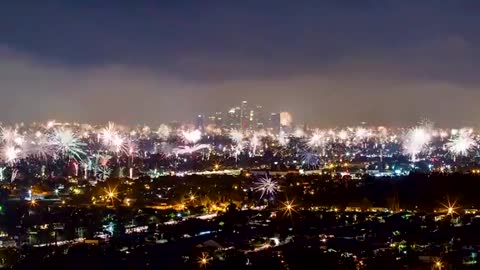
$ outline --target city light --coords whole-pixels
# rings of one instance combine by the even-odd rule
[[[118,194],[117,189],[116,187],[112,189],[112,188],[109,187],[105,189],[105,193],[109,201],[110,200],[112,204],[113,206],[114,204],[114,200],[118,200]]]
[[[198,262],[201,267],[206,267],[208,265],[211,258],[209,257],[207,253],[201,253],[203,254],[199,257]]]
[[[0,3],[0,269],[11,269],[195,269],[230,270],[371,269],[480,269],[480,0],[397,1],[393,0],[286,1],[270,0],[244,1],[78,1],[2,1]]]
[[[447,215],[453,216],[453,215],[458,213],[456,212],[458,208],[456,205],[456,201],[455,201],[452,203],[448,197],[447,199],[447,203],[441,205],[444,207],[444,211],[448,214]]]
[[[434,268],[438,270],[444,269],[443,268],[443,264],[441,260],[442,259],[436,259],[434,262]]]
[[[294,212],[297,212],[295,208],[296,206],[293,201],[292,201],[286,200],[288,201],[282,202],[283,205],[284,215],[292,216],[293,211]]]

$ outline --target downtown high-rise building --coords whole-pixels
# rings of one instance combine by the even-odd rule
[[[254,109],[252,110],[252,114],[251,123],[252,129],[257,130],[264,129],[266,126],[266,122],[264,110],[262,105],[256,105]]]
[[[250,126],[250,111],[248,108],[248,102],[243,100],[240,109],[240,126],[243,131],[248,130]]]
[[[278,134],[280,132],[281,128],[281,120],[280,113],[271,113],[269,121],[269,128],[271,128],[273,132]]]
[[[265,129],[272,129],[273,132],[279,132],[283,128],[291,128],[292,124],[292,118],[290,113],[286,112],[266,114],[262,105],[249,106],[248,101],[242,101],[241,105],[239,106],[231,108],[227,113],[220,112],[216,112],[208,117],[200,114],[196,118],[195,125],[198,129],[202,130],[211,125],[217,128],[228,129],[236,129],[244,131],[249,131]]]
[[[232,129],[240,129],[242,121],[241,120],[241,108],[239,107],[233,107],[235,108],[231,108],[228,112],[226,122],[226,127]]]
[[[201,114],[197,115],[195,123],[195,127],[196,129],[202,131],[202,133],[205,129],[205,116]]]
[[[215,112],[214,119],[214,123],[213,123],[216,127],[221,128],[223,128],[225,124],[224,117],[223,113],[221,112]]]

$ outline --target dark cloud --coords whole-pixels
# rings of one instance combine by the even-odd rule
[[[356,123],[360,121],[391,124],[411,124],[425,115],[444,125],[477,124],[479,112],[476,102],[480,96],[478,72],[480,59],[478,28],[480,6],[468,1],[335,1],[202,1],[44,1],[12,1],[0,4],[0,73],[1,89],[0,111],[5,121],[29,121],[49,118],[100,122],[111,120],[127,123],[147,122],[155,124],[173,119],[190,120],[196,113],[224,110],[244,99],[263,104],[270,110],[292,110],[297,119],[324,125]]]

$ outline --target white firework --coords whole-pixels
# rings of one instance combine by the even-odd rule
[[[314,131],[309,140],[307,143],[310,148],[319,148],[324,146],[326,142],[326,136],[325,132],[321,131],[317,129],[317,130]]]
[[[471,150],[476,144],[475,140],[472,135],[472,132],[467,131],[469,130],[462,129],[451,139],[449,141],[446,145],[449,151],[453,156],[454,158],[458,156],[464,156],[468,155],[469,150]]]
[[[283,147],[287,146],[289,142],[289,139],[287,135],[284,131],[280,131],[279,135],[278,136],[278,143]]]
[[[255,134],[260,138],[264,138],[268,136],[272,138],[275,138],[275,135],[272,133],[265,131],[267,130],[261,129],[259,130],[254,132],[254,134]]]
[[[127,139],[127,138],[120,136],[122,135],[117,134],[116,133],[111,142],[110,150],[118,154],[119,153],[123,153],[127,154],[129,153],[129,149],[128,147],[129,143]]]
[[[375,135],[377,140],[381,143],[385,143],[387,139],[389,134],[387,133],[389,132],[386,127],[381,126],[377,128],[377,133]]]
[[[279,191],[279,187],[278,182],[274,180],[267,175],[264,176],[266,177],[262,177],[257,180],[254,184],[254,190],[261,193],[260,199],[261,199],[266,195],[272,197]]]
[[[346,141],[349,137],[349,132],[347,130],[343,129],[344,130],[339,131],[337,135],[338,138],[342,141]]]
[[[101,138],[104,145],[108,147],[110,147],[113,143],[116,138],[117,138],[118,134],[114,123],[112,122],[108,122],[108,125],[100,131],[100,138]]]
[[[177,148],[173,149],[173,152],[178,155],[191,154],[201,150],[210,148],[210,145],[208,144],[195,144],[197,145],[189,146],[181,146]]]
[[[235,161],[239,161],[238,160],[239,155],[243,152],[243,145],[241,144],[237,144],[239,145],[234,146],[232,150],[232,153],[235,159]]]
[[[162,153],[166,156],[170,156],[175,153],[174,152],[175,147],[171,144],[164,142],[163,142],[158,145],[157,146],[157,152]]]
[[[418,126],[409,130],[403,143],[403,146],[406,154],[410,155],[413,162],[415,162],[417,158],[418,154],[420,154],[429,144],[431,140],[431,133],[430,129],[424,126]]]
[[[243,143],[244,136],[242,132],[241,131],[236,129],[231,129],[229,133],[229,137],[234,143],[238,145]]]
[[[50,138],[50,143],[55,151],[55,152],[74,159],[79,160],[81,159],[81,156],[86,154],[83,149],[87,145],[81,141],[79,137],[76,136],[72,130],[68,129],[56,129]]]
[[[141,130],[141,132],[143,136],[147,136],[147,138],[149,134],[150,136],[151,131],[150,127],[146,125],[144,125]]]
[[[136,143],[131,140],[127,140],[126,145],[125,143],[125,148],[127,151],[129,156],[133,156],[138,150],[138,148],[136,144]]]
[[[12,144],[8,145],[5,145],[2,150],[3,154],[3,160],[8,163],[14,163],[20,158],[21,150],[16,146]]]
[[[188,143],[194,144],[200,141],[202,135],[201,131],[197,130],[192,130],[188,131],[182,131],[182,135],[184,140]]]
[[[362,127],[358,127],[355,132],[355,140],[362,140],[366,138],[370,135],[368,130]]]
[[[293,132],[293,136],[297,138],[303,138],[305,135],[305,131],[303,129],[299,128],[298,128]]]
[[[252,156],[254,156],[256,155],[256,151],[257,149],[260,145],[261,144],[260,135],[256,133],[254,133],[250,140],[250,145],[252,152]]]
[[[438,133],[438,135],[442,140],[448,137],[449,135],[449,133],[448,132],[444,130],[440,130]]]
[[[109,122],[107,126],[101,130],[100,135],[103,144],[109,151],[117,153],[117,154],[122,153],[128,154],[129,149],[128,148],[128,142],[127,138],[121,135],[118,131],[114,123],[113,122]]]
[[[60,124],[58,123],[54,120],[51,120],[49,121],[44,125],[45,129],[50,129]]]
[[[23,150],[26,156],[30,156],[39,159],[45,159],[50,156],[53,156],[54,152],[55,152],[52,146],[49,141],[47,136],[39,135],[37,133],[34,138],[30,138],[26,140],[26,142],[23,146]]]
[[[232,149],[232,154],[234,157],[236,162],[237,161],[239,156],[242,152],[244,148],[244,144],[243,139],[244,141],[244,136],[242,132],[240,130],[236,129],[232,129],[229,133],[229,137],[232,141],[233,142]]]
[[[21,145],[23,142],[23,137],[19,134],[17,129],[9,127],[2,129],[1,138],[4,143],[8,144],[12,144]]]
[[[98,166],[96,169],[96,176],[101,179],[104,180],[108,179],[110,176],[112,172],[112,169],[106,166]]]
[[[14,182],[16,180],[19,172],[19,170],[15,168],[14,170],[13,168],[11,175],[11,180],[9,181]]]
[[[160,139],[164,140],[168,139],[171,133],[171,131],[170,127],[164,124],[161,124],[158,129],[157,131],[157,135],[158,135]]]
[[[153,179],[155,178],[159,178],[162,174],[158,169],[151,169],[147,171],[147,175],[151,178]]]

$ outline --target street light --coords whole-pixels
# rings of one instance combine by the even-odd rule
[[[443,269],[443,264],[441,260],[440,259],[436,259],[438,260],[434,261],[434,268],[439,270]]]
[[[198,263],[199,263],[201,267],[206,267],[208,264],[210,259],[206,253],[202,253],[201,257],[199,258]]]
[[[292,215],[292,211],[295,212],[296,212],[295,208],[295,204],[294,206],[293,201],[289,201],[287,200],[286,202],[282,202],[283,206],[284,205],[283,209],[284,211],[284,215],[288,215],[290,216]]]
[[[110,201],[111,199],[112,205],[114,205],[114,199],[118,198],[117,197],[117,193],[116,188],[111,189],[110,187],[107,189],[105,189],[106,195],[107,196]]]

